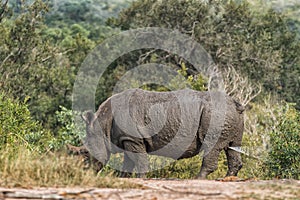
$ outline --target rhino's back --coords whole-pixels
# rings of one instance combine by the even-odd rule
[[[140,89],[130,89],[114,95],[110,98],[114,101],[120,101],[120,100],[125,98],[129,100],[130,100],[130,104],[137,105],[142,106],[140,105],[156,104],[168,102],[174,102],[180,100],[184,100],[192,102],[193,101],[195,102],[201,100],[210,101],[210,97],[208,92],[203,92],[197,91],[190,89],[186,89],[174,91],[160,92],[152,91],[148,91]]]
[[[125,113],[127,114],[123,120],[129,120],[128,118],[133,119],[137,125],[145,126],[150,123],[154,120],[161,121],[166,120],[168,121],[173,120],[177,121],[182,118],[187,117],[186,115],[196,115],[194,117],[198,117],[200,110],[202,106],[208,106],[210,99],[210,95],[206,92],[201,92],[188,89],[181,90],[168,92],[159,92],[147,91],[139,89],[130,89],[132,90],[127,90],[119,94],[112,96],[111,101],[112,108],[114,117],[120,116]]]
[[[113,123],[114,140],[119,142],[125,138],[137,141],[142,140],[147,147],[147,151],[154,154],[177,158],[183,153],[186,158],[198,153],[201,144],[210,125],[212,107],[211,98],[212,92],[201,92],[188,89],[169,92],[154,92],[137,89],[131,89],[115,95],[110,98],[114,122]],[[224,97],[224,104],[226,108],[226,113],[225,120],[221,137],[224,142],[234,139],[235,131],[240,128],[241,118],[234,101],[226,95]]]

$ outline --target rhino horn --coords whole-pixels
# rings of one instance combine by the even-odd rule
[[[86,124],[90,125],[94,120],[95,119],[95,115],[92,111],[88,111],[84,113],[81,115],[81,116],[83,120],[84,120]]]

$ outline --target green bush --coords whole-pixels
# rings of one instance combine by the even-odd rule
[[[58,131],[54,137],[49,141],[49,145],[50,149],[55,150],[61,149],[62,148],[67,144],[71,144],[76,146],[80,146],[81,144],[81,139],[84,133],[83,130],[75,126],[74,119],[74,112],[62,106],[60,106],[60,111],[56,111],[56,117],[59,124],[60,129],[59,127]]]
[[[270,142],[271,148],[268,154],[266,162],[267,169],[268,173],[268,177],[289,178],[300,179],[300,113],[296,111],[294,107],[288,104],[282,111],[278,126],[270,133]]]
[[[26,147],[32,150],[42,151],[45,147],[44,145],[49,137],[49,133],[43,130],[41,124],[40,124],[32,119],[29,111],[26,104],[17,102],[7,97],[2,93],[0,93],[0,149],[8,148],[17,150],[20,147]]]

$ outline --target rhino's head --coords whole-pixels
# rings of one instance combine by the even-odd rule
[[[92,156],[99,161],[100,168],[101,168],[108,162],[110,153],[107,147],[108,142],[106,137],[101,126],[97,117],[92,111],[87,111],[82,115],[82,119],[85,121],[86,125],[86,136],[83,140],[84,145]]]

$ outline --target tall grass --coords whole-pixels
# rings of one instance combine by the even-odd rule
[[[43,155],[36,153],[24,148],[20,148],[17,152],[12,152],[8,150],[2,150],[0,153],[0,186],[9,187],[32,187],[36,186],[41,187],[71,187],[75,186],[84,187],[102,187],[125,188],[138,187],[135,184],[110,176],[101,177],[100,175],[96,175],[93,170],[83,170],[83,163],[78,157],[74,157],[63,153],[48,153]]]

